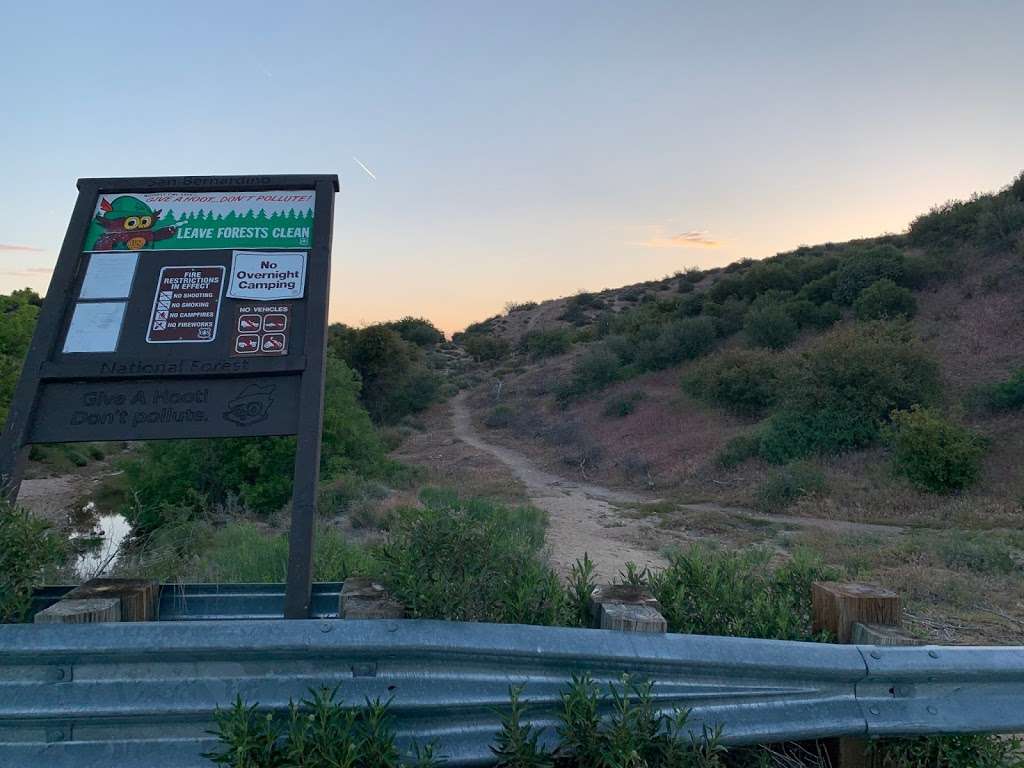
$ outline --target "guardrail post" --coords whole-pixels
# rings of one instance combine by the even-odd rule
[[[36,614],[33,620],[35,624],[72,624],[120,622],[122,617],[122,608],[120,600],[116,598],[91,598],[89,599],[63,599]]]
[[[642,587],[627,585],[598,585],[593,591],[588,602],[588,608],[592,623],[595,628],[632,632],[663,633],[667,631],[667,622],[660,612],[660,604],[649,591]]]
[[[900,626],[902,619],[900,598],[895,592],[875,586],[857,583],[829,582],[813,582],[812,587],[812,628],[814,632],[826,631],[835,637],[838,643],[847,644],[851,643],[853,624],[858,623]]]
[[[139,579],[96,578],[88,581],[68,592],[64,599],[70,600],[112,598],[117,598],[121,605],[120,622],[156,621],[161,587],[159,581]]]
[[[858,583],[816,582],[812,584],[812,625],[815,632],[826,631],[835,636],[839,644],[913,645],[919,642],[901,629],[902,611],[899,594],[880,587]],[[860,737],[841,737],[830,744],[837,757],[836,768],[875,768],[877,760],[870,752],[868,739]]]

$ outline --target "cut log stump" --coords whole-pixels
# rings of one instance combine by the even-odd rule
[[[592,592],[588,602],[588,609],[592,624],[595,628],[634,632],[663,633],[667,631],[667,623],[660,611],[660,604],[646,588],[627,585],[599,585]]]
[[[159,581],[139,579],[95,578],[88,581],[70,591],[63,599],[72,600],[102,598],[118,598],[121,604],[121,622],[153,621],[157,619],[160,585]]]
[[[812,589],[813,632],[828,631],[841,644],[851,643],[853,624],[858,623],[900,626],[902,619],[901,603],[898,594],[880,587],[857,583],[833,582],[813,582]]]
[[[93,598],[91,599],[63,599],[36,614],[34,618],[34,623],[41,624],[71,624],[117,622],[121,621],[121,604],[119,598]]]

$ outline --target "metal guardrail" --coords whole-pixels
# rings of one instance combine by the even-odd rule
[[[213,745],[210,729],[215,708],[229,705],[236,695],[279,713],[313,687],[340,685],[339,698],[360,705],[368,698],[393,699],[391,711],[400,741],[436,742],[452,766],[486,764],[510,684],[524,683],[532,721],[553,736],[560,700],[574,673],[587,671],[600,683],[617,682],[624,673],[654,681],[654,698],[661,708],[691,707],[690,727],[723,724],[727,743],[739,744],[850,735],[880,736],[969,731],[1024,732],[1024,648],[902,647],[849,646],[686,635],[648,635],[596,630],[420,621],[280,620],[272,621],[201,621],[77,625],[12,625],[0,627],[0,766],[153,768],[157,766],[210,766],[199,754]]]
[[[159,621],[280,619],[284,612],[285,584],[277,583],[202,584],[164,584],[161,588],[157,614]],[[337,618],[341,582],[316,582],[312,588],[311,618]],[[51,606],[72,590],[73,586],[45,586],[33,592],[31,609],[33,614]]]

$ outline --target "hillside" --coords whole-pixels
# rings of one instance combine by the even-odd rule
[[[801,551],[844,577],[888,585],[905,596],[911,628],[940,642],[1003,642],[1024,635],[1024,538],[1019,524],[1024,493],[1018,458],[1024,448],[1024,179],[998,193],[945,204],[916,219],[905,234],[807,247],[766,259],[538,303],[518,304],[448,340],[426,320],[414,317],[360,328],[331,326],[322,464],[317,579],[337,580],[349,573],[375,573],[408,595],[419,595],[425,570],[440,582],[472,574],[496,589],[508,587],[507,571],[548,596],[551,585],[571,577],[575,562],[590,557],[593,577],[643,579],[642,570],[714,569],[751,558],[802,567]],[[171,580],[280,581],[284,573],[293,442],[263,437],[243,445],[229,440],[34,448],[22,502],[70,541],[67,551],[41,552],[51,580],[78,579],[93,562],[117,575],[145,574]],[[30,291],[5,296],[2,348],[8,396],[40,302]],[[6,521],[29,540],[43,540],[33,527],[8,516]],[[496,620],[510,620],[504,596],[484,613]],[[539,571],[498,564],[514,554]],[[416,615],[446,616],[442,601]],[[483,536],[479,552],[465,546],[466,535]],[[104,520],[124,529],[115,545]],[[26,584],[43,572],[28,560]],[[706,545],[726,551],[711,559]]]
[[[477,430],[490,442],[521,453],[550,473],[623,491],[644,493],[651,502],[629,515],[653,524],[649,549],[700,538],[737,546],[760,540],[786,551],[801,543],[825,550],[853,575],[870,576],[907,591],[912,598],[962,607],[996,604],[1019,611],[1019,579],[1024,561],[1024,537],[1019,536],[1024,484],[1019,462],[1024,443],[1024,175],[999,193],[946,203],[917,218],[903,234],[802,248],[761,261],[741,261],[716,270],[688,270],[659,280],[532,304],[510,305],[508,313],[473,325],[454,339],[480,364],[467,398]],[[797,534],[769,525],[739,525],[699,511],[709,506],[807,518],[908,527],[912,533],[895,541],[805,530]]]

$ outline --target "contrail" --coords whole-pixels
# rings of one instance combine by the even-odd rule
[[[357,157],[353,156],[353,160],[375,181],[378,179],[375,175],[365,164],[360,161]]]

